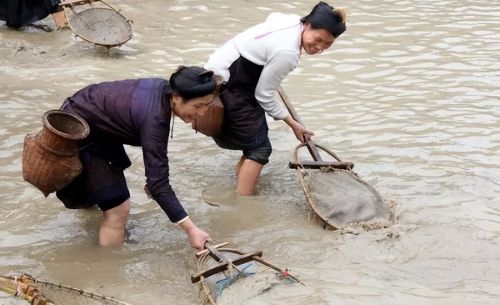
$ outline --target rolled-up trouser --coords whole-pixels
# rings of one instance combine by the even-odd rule
[[[102,156],[91,149],[87,149],[83,148],[80,152],[80,158],[82,165],[82,173],[64,188],[56,192],[56,196],[63,202],[66,207],[71,209],[88,208],[94,205],[98,205],[103,212],[119,205],[131,197],[125,179],[123,168],[113,164]]]
[[[265,120],[262,125],[257,134],[250,138],[245,140],[238,139],[229,135],[223,134],[212,137],[218,146],[225,149],[236,150],[242,150],[243,154],[246,158],[257,162],[263,165],[267,164],[269,161],[269,157],[272,152],[272,146],[268,137],[268,128],[267,123]]]

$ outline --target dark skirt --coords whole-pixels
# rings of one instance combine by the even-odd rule
[[[23,25],[43,19],[57,10],[59,4],[59,0],[0,0],[0,20],[6,21],[8,27],[20,28]]]
[[[88,208],[94,205],[98,205],[101,210],[105,211],[115,207],[121,204],[130,197],[130,196],[123,170],[131,164],[122,144],[100,144],[90,143],[81,148],[79,154],[80,160],[82,164],[82,172],[68,185],[56,193],[57,197],[62,201],[67,208],[73,209]]]

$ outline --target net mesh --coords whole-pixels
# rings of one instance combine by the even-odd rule
[[[14,277],[0,277],[0,290],[25,300],[34,305],[127,305],[127,304],[106,296],[87,292],[80,289],[36,280],[24,273],[23,275]]]
[[[330,170],[302,170],[301,174],[303,178],[304,189],[308,192],[308,198],[316,213],[326,220],[332,225],[338,228],[353,223],[385,223],[389,221],[390,217],[390,211],[386,204],[379,194],[375,189],[355,175],[352,171],[344,170]]]
[[[251,304],[269,304],[272,297],[277,294],[291,293],[287,290],[295,290],[299,288],[295,285],[292,287],[288,287],[296,282],[281,280],[277,272],[268,268],[260,267],[255,265],[254,274],[250,277],[242,278],[239,280],[232,283],[231,286],[227,287],[217,300],[218,305]]]
[[[254,262],[250,262],[239,266],[234,270],[230,272],[219,273],[211,276],[205,279],[205,283],[210,291],[210,296],[219,304],[219,300],[228,287],[233,285],[236,282],[246,277],[253,276],[259,272],[259,266]]]
[[[93,43],[106,46],[113,46],[122,44],[129,40],[132,36],[132,29],[130,24],[124,16],[114,10],[106,8],[90,8],[79,12],[73,11],[69,18],[69,23],[73,31],[79,36]]]
[[[96,294],[83,291],[75,288],[52,284],[51,283],[37,282],[37,287],[42,294],[55,305],[127,305],[112,298]]]

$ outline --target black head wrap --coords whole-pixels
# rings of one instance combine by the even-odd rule
[[[213,76],[215,73],[196,66],[189,66],[191,67],[180,66],[178,70],[171,75],[169,82],[173,91],[180,95],[183,99],[188,100],[194,98],[201,97],[213,93],[216,87],[216,82]]]
[[[339,14],[333,11],[335,8],[324,2],[320,1],[317,5],[315,5],[310,14],[306,16],[301,19],[302,22],[308,21],[314,29],[326,29],[336,38],[342,34],[346,30],[346,26],[344,22]]]

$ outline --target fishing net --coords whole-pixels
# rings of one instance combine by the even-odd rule
[[[245,253],[237,249],[225,248],[217,249],[229,262],[227,270],[205,277],[200,278],[201,291],[200,292],[203,303],[212,305],[239,304],[249,301],[270,292],[272,288],[281,285],[294,284],[300,282],[297,278],[288,273],[288,269],[282,269],[273,265],[262,258],[258,256],[252,256],[253,260],[236,266],[230,262]],[[215,267],[220,263],[207,253],[198,258],[198,271],[208,270]]]
[[[295,284],[296,282],[290,279],[286,279],[274,270],[256,265],[256,270],[254,270],[254,274],[245,278],[241,278],[233,283],[224,290],[217,300],[217,305],[252,304],[277,304],[271,301],[277,297],[293,293],[297,288]],[[289,302],[280,302],[280,304],[286,304]]]
[[[307,202],[314,212],[323,222],[325,228],[337,229],[349,225],[359,224],[363,227],[373,228],[389,225],[392,217],[390,210],[377,191],[352,171],[353,164],[349,162],[344,162],[331,150],[321,145],[314,143],[310,137],[304,137],[305,142],[300,144],[295,148],[293,160],[289,167],[298,169],[298,174]],[[296,112],[283,89],[279,87],[278,93],[289,112],[294,119],[302,124]],[[298,157],[302,148],[307,148],[310,156],[304,160]],[[327,155],[328,160],[324,159],[320,152]]]
[[[120,13],[113,7],[102,1],[99,0],[109,7],[94,7],[78,11],[72,6],[68,9],[65,10],[71,30],[78,36],[85,40],[95,44],[110,47],[120,45],[126,42],[132,38],[132,29],[130,20]]]
[[[33,305],[128,305],[115,299],[97,294],[86,292],[80,289],[41,281],[36,280],[26,274],[24,274],[18,277],[0,277],[0,290],[21,298],[29,302]]]
[[[319,170],[314,171],[309,170],[304,175],[304,183],[310,193],[310,197],[315,207],[317,213],[323,216],[328,222],[336,227],[342,227],[349,224],[362,222],[367,223],[372,222],[381,223],[387,221],[389,217],[389,210],[381,197],[372,187],[362,180],[351,171],[339,170],[329,170],[325,171]]]
[[[317,216],[318,215],[324,223],[324,227],[339,228],[354,224],[360,224],[366,227],[375,226],[385,226],[390,223],[391,213],[386,203],[378,192],[371,186],[350,169],[339,169],[326,166],[318,169],[298,168],[299,178],[308,203]],[[325,152],[338,161],[341,162],[339,157],[333,152],[322,146],[315,144],[317,148]],[[299,164],[297,151],[302,147],[302,146],[296,148],[295,158]]]

